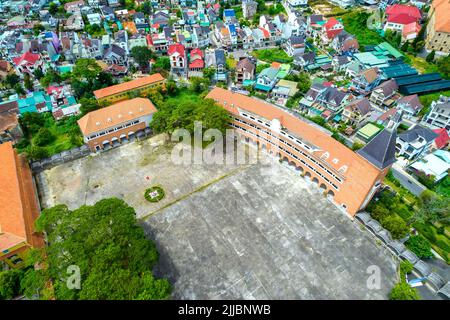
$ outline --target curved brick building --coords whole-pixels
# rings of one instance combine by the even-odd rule
[[[260,100],[219,88],[215,88],[205,97],[210,98],[230,112],[234,122],[229,124],[247,141],[251,140],[270,153],[288,161],[321,188],[326,195],[333,199],[334,203],[352,216],[366,206],[378,188],[395,159],[395,130],[384,129],[369,143],[357,153],[354,152],[333,138],[327,132],[313,124],[308,123],[289,113],[275,106]]]

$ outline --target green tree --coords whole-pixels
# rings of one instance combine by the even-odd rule
[[[41,159],[49,157],[49,153],[47,149],[43,147],[37,146],[33,145],[35,146],[31,146],[28,151],[28,156],[32,159],[38,160]]]
[[[411,273],[414,267],[413,267],[412,263],[407,260],[402,260],[400,264],[400,274],[403,279],[404,275]]]
[[[160,57],[159,56],[153,65],[152,70],[156,72],[160,72],[161,70],[170,71],[170,61],[169,57],[163,56]]]
[[[27,90],[32,91],[33,89],[33,81],[31,79],[30,75],[27,73],[25,73],[24,78],[24,85]]]
[[[445,56],[447,57],[442,57],[438,59],[437,58],[436,65],[437,67],[439,72],[441,73],[442,77],[446,79],[450,79],[450,56]]]
[[[384,218],[381,222],[382,226],[389,231],[394,239],[400,239],[404,237],[408,234],[409,229],[405,221],[401,218],[397,216],[391,215],[393,216],[388,216]]]
[[[44,127],[42,128],[40,128],[38,132],[33,139],[33,143],[37,146],[38,146],[42,147],[47,145],[54,141],[56,138],[50,131],[50,130]]]
[[[71,212],[64,204],[43,210],[36,222],[36,231],[46,233],[49,244],[40,255],[36,255],[32,262],[46,267],[38,270],[33,270],[26,278],[31,280],[24,284],[25,294],[30,295],[37,287],[37,292],[45,296],[45,285],[51,278],[53,287],[53,294],[56,299],[92,299],[99,300],[122,299],[138,299],[144,297],[148,299],[168,299],[170,292],[170,283],[165,279],[158,279],[154,278],[151,271],[158,259],[158,253],[153,242],[146,239],[143,230],[136,222],[136,212],[122,200],[115,198],[101,200],[92,206],[83,206]],[[67,269],[70,265],[77,265],[80,269],[82,287],[78,290],[68,289],[66,285]]]
[[[46,88],[51,84],[56,83],[54,84],[58,84],[61,82],[61,78],[59,73],[55,70],[52,69],[48,70],[44,77],[43,77],[40,79],[40,83],[42,87]]]
[[[41,69],[36,69],[33,74],[35,78],[39,81],[43,76],[44,78],[44,74]]]
[[[16,84],[20,83],[20,81],[21,81],[19,76],[13,73],[14,74],[8,74],[5,79],[5,83],[11,88],[14,88]]]
[[[80,106],[80,112],[84,115],[92,111],[99,109],[100,107],[98,104],[97,100],[93,98],[82,98],[79,100]]]
[[[437,222],[446,223],[450,221],[450,197],[441,197],[435,194],[431,195],[426,194],[420,198],[422,199],[420,209],[416,210],[412,218],[411,222],[428,223],[432,224]]]
[[[200,93],[208,89],[208,87],[210,84],[210,82],[208,78],[192,77],[190,79],[190,90],[196,93]]]
[[[154,57],[154,55],[152,51],[145,46],[135,46],[137,47],[133,47],[131,51],[131,55],[134,59],[139,65],[141,69],[147,69],[149,66],[149,60]]]
[[[409,284],[404,281],[402,281],[395,285],[391,292],[389,296],[390,300],[420,300],[420,296],[415,288],[410,287]]]
[[[433,257],[433,255],[431,249],[431,245],[427,239],[420,235],[415,235],[417,236],[411,236],[406,243],[405,243],[408,248],[415,253],[418,257],[423,258],[429,258]]]
[[[435,54],[435,50],[432,50],[426,57],[426,61],[430,63],[433,62],[434,62]]]
[[[10,270],[2,271],[0,273],[0,300],[12,299],[13,298],[21,293],[20,286],[20,282],[22,275],[22,270],[11,269]]]
[[[102,71],[101,68],[95,59],[89,59],[83,58],[77,60],[74,67],[72,72],[75,78],[79,79],[80,80],[85,79],[90,83],[94,82],[93,81],[99,74]]]
[[[55,15],[58,11],[58,6],[53,2],[52,1],[49,5],[49,12],[51,15]]]
[[[24,95],[26,93],[23,87],[20,83],[17,83],[14,87],[14,89],[18,95]]]

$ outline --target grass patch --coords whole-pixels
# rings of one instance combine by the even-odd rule
[[[165,194],[164,190],[159,186],[154,186],[145,190],[144,196],[147,201],[155,203],[156,202],[158,202],[164,198]]]
[[[445,234],[438,232],[438,229],[433,225],[418,223],[412,224],[419,232],[421,234],[430,241],[432,248],[438,253],[445,259],[447,263],[450,263],[450,240]]]
[[[291,63],[293,60],[293,58],[289,57],[282,49],[278,48],[274,48],[270,49],[266,49],[256,50],[251,53],[254,56],[259,60],[264,61],[270,63],[274,62],[285,63]]]
[[[371,14],[367,12],[359,11],[351,11],[340,16],[342,20],[346,31],[355,36],[359,43],[361,50],[367,45],[377,45],[385,40],[374,30],[370,30],[367,26],[367,20]]]
[[[411,55],[412,54],[404,54],[408,57],[407,62],[409,59],[410,64],[421,73],[429,73],[438,72],[438,69],[436,65],[432,63],[427,62],[424,58]]]

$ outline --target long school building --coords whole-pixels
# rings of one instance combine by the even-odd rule
[[[317,184],[329,198],[351,216],[366,207],[377,190],[395,159],[395,130],[384,129],[369,143],[357,153],[354,152],[333,138],[322,129],[306,122],[275,106],[260,100],[219,88],[215,88],[205,97],[212,99],[229,112],[233,120],[230,124],[246,141],[251,141],[258,144],[260,148],[266,149],[268,153],[275,155],[295,166],[302,174],[306,178]]]
[[[163,87],[165,82],[165,79],[161,74],[157,73],[152,75],[122,83],[94,91],[94,95],[99,102],[104,102],[113,103],[129,99],[134,97],[143,96],[149,93],[152,89]]]

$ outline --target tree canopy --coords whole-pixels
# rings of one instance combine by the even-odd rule
[[[149,66],[149,61],[154,55],[152,51],[145,46],[135,46],[137,47],[133,47],[131,51],[131,55],[134,59],[139,65],[141,69],[147,69]]]
[[[186,129],[192,133],[194,130],[194,121],[201,121],[202,123],[203,130],[214,128],[224,132],[228,124],[229,116],[226,110],[215,104],[215,102],[211,99],[199,99],[186,100],[170,99],[159,107],[158,111],[154,114],[151,126],[155,132],[172,132],[178,128],[182,128]]]
[[[72,299],[165,299],[169,297],[170,291],[170,283],[165,279],[155,279],[152,273],[152,268],[158,259],[158,253],[153,242],[147,240],[141,227],[136,224],[135,211],[122,200],[115,198],[102,200],[91,206],[83,206],[71,212],[64,204],[43,210],[36,222],[36,231],[47,233],[48,246],[40,252],[33,252],[33,258],[29,259],[28,264],[46,266],[36,270],[32,269],[24,276],[24,294],[29,295],[40,291],[41,298]],[[80,289],[69,289],[66,283],[69,275],[68,270],[69,266],[77,266],[80,271]],[[52,292],[46,291],[51,282]]]
[[[89,59],[83,58],[77,60],[73,69],[73,74],[76,78],[81,79],[85,79],[89,81],[91,83],[99,74],[102,70],[100,66],[98,64],[95,59]]]

